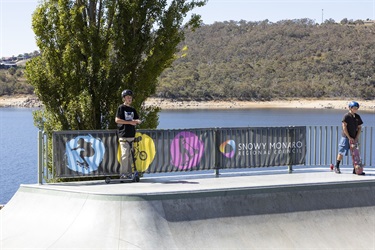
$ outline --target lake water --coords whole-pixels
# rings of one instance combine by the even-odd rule
[[[342,117],[345,111],[341,110],[289,109],[253,109],[249,110],[193,110],[161,111],[160,116],[158,129],[199,128],[226,127],[235,127],[294,126],[320,126],[333,126],[340,125]],[[37,183],[37,137],[38,133],[37,128],[33,126],[32,109],[10,108],[0,108],[0,204],[5,204],[10,200],[21,184],[33,184]],[[375,112],[359,112],[361,115],[366,125],[375,125]]]
[[[160,116],[160,123],[158,128],[162,129],[177,128],[195,128],[218,127],[242,127],[285,126],[302,126],[307,125],[311,126],[318,125],[338,125],[342,118],[344,112],[335,110],[297,109],[252,109],[250,110],[203,110],[163,111]]]

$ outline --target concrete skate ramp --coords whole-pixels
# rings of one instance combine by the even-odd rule
[[[375,181],[363,182],[333,183],[307,185],[232,188],[173,192],[172,191],[131,194],[115,194],[111,195],[106,193],[52,189],[36,185],[23,185],[8,204],[0,211],[1,229],[1,249],[195,249],[199,248],[214,249],[375,249]],[[121,184],[117,186],[126,189],[128,184]],[[158,184],[150,182],[150,189]]]

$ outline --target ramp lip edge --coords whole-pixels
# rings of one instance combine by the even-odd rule
[[[258,194],[267,193],[284,192],[307,191],[327,189],[357,188],[370,187],[375,186],[375,180],[363,180],[359,181],[334,182],[316,183],[305,183],[289,185],[256,186],[225,188],[218,188],[195,190],[183,190],[150,192],[128,193],[123,193],[113,192],[115,193],[81,190],[77,190],[65,189],[60,186],[52,186],[36,184],[21,184],[19,189],[32,190],[52,191],[56,192],[77,194],[86,195],[94,195],[98,197],[102,196],[105,197],[124,197],[135,198],[154,199],[180,197],[178,198],[204,196],[211,196],[228,195],[229,193],[237,195],[244,194]]]

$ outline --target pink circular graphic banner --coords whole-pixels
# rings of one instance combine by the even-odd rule
[[[195,133],[184,131],[177,134],[173,140],[171,144],[171,158],[172,156],[171,164],[176,167],[182,170],[187,170],[192,168],[198,165],[201,160],[204,150],[204,144]]]

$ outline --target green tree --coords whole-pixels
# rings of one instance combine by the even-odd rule
[[[130,88],[135,92],[135,99],[133,103],[145,121],[142,127],[155,128],[158,123],[158,107],[146,107],[142,105],[147,98],[155,93],[158,76],[173,62],[178,51],[177,45],[184,39],[184,32],[187,28],[196,29],[201,23],[200,16],[193,13],[185,25],[183,22],[189,12],[198,7],[204,6],[207,0],[196,1],[174,0],[170,1],[164,0],[46,0],[41,3],[34,12],[32,19],[32,24],[38,46],[41,52],[39,56],[29,61],[26,65],[26,75],[30,84],[34,86],[36,95],[43,102],[45,109],[35,112],[34,117],[35,124],[46,131],[59,130],[83,130],[115,128],[114,118],[117,107],[121,101],[120,93],[123,89]]]

